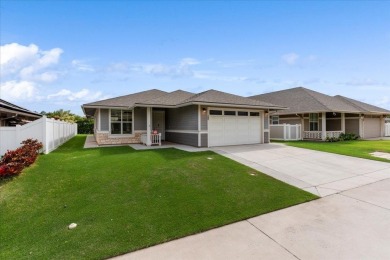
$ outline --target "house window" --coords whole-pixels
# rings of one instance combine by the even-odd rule
[[[279,116],[275,115],[277,116],[271,116],[270,119],[270,124],[273,125],[278,125],[279,123]]]
[[[260,116],[260,113],[258,112],[250,112],[250,116]]]
[[[132,110],[122,110],[112,109],[111,112],[110,116],[111,122],[111,134],[132,134]]]
[[[309,116],[309,123],[310,129],[308,130],[313,131],[318,131],[319,129],[319,117],[318,113],[310,113]]]

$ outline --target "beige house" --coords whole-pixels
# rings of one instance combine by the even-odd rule
[[[0,99],[0,125],[1,127],[6,126],[11,126],[22,125],[30,122],[40,118],[42,117],[42,115],[34,112],[6,101],[2,99]]]
[[[112,144],[145,143],[146,145],[159,144],[163,140],[199,147],[207,147],[229,145],[264,143],[269,142],[269,112],[286,108],[279,106],[215,90],[210,90],[200,93],[192,93],[180,90],[169,92],[154,89],[86,104],[82,108],[86,116],[94,118],[95,122],[95,139],[99,145]]]
[[[289,89],[263,94],[250,97],[250,98],[261,101],[288,107],[288,109],[275,112],[270,114],[270,124],[301,124],[301,136],[305,139],[311,139],[324,140],[328,137],[337,137],[342,133],[353,133],[365,139],[370,138],[383,137],[385,134],[385,118],[390,115],[390,111],[362,102],[342,96],[330,96],[301,87]]]

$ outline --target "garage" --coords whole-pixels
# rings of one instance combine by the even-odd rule
[[[381,119],[379,118],[371,118],[365,117],[364,120],[364,138],[373,138],[380,137],[381,135]]]
[[[261,143],[262,130],[261,123],[262,113],[258,111],[240,110],[228,109],[210,109],[208,112],[208,143],[210,147],[217,146],[251,144]]]

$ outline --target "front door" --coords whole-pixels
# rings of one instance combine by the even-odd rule
[[[161,139],[164,140],[165,140],[165,111],[153,111],[152,118],[152,125],[153,129],[151,130],[157,130],[158,133],[161,133]]]

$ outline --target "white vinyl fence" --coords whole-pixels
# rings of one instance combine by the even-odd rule
[[[390,136],[390,123],[386,123],[385,126],[385,136]]]
[[[68,123],[66,122],[53,119],[49,119],[44,116],[42,118],[21,126],[11,127],[0,127],[0,157],[8,150],[13,150],[21,146],[21,142],[29,138],[36,139],[43,143],[43,151],[47,154],[54,150],[62,144],[77,134],[77,124]]]
[[[299,124],[295,125],[285,124],[280,124],[276,125],[270,125],[270,139],[273,140],[284,140],[286,141],[291,140],[300,140],[302,139],[301,132],[301,125]]]

